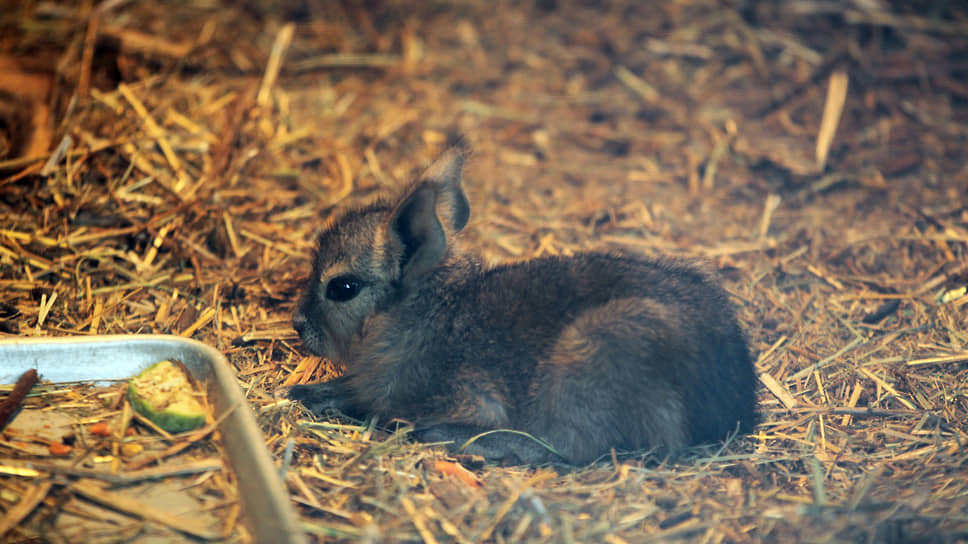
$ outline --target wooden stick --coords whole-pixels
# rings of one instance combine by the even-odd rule
[[[14,413],[18,410],[29,392],[38,380],[37,369],[29,369],[19,378],[14,388],[8,396],[0,405],[0,431],[4,428],[12,417]]]

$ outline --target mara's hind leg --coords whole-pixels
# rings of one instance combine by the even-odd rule
[[[531,413],[528,429],[545,439],[571,463],[586,464],[609,452],[610,448],[632,450],[655,448],[670,452],[685,446],[689,440],[685,400],[675,377],[680,362],[690,360],[689,342],[682,342],[684,332],[676,321],[674,309],[650,299],[632,298],[615,300],[581,315],[565,329],[547,359],[541,362],[531,392]]]
[[[492,462],[537,464],[549,462],[561,462],[561,459],[538,441],[519,430],[510,430],[512,424],[508,416],[508,402],[504,384],[485,373],[463,368],[458,373],[453,393],[446,403],[441,404],[437,413],[430,416],[424,413],[425,420],[417,421],[412,436],[423,442],[444,442],[452,452],[482,456]]]

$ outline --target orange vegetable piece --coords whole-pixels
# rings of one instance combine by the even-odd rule
[[[88,428],[89,432],[97,436],[106,437],[111,435],[111,432],[106,423],[102,422],[91,424]]]
[[[49,444],[49,452],[53,455],[61,456],[69,454],[72,450],[72,447],[58,442],[51,441]]]
[[[477,488],[482,487],[482,483],[474,473],[458,463],[444,460],[435,460],[434,464],[434,468],[443,475],[456,477],[469,487]]]

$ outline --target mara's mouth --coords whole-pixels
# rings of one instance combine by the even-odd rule
[[[340,361],[344,361],[347,354],[347,346],[325,332],[311,328],[308,328],[300,332],[300,338],[304,347],[314,355],[327,359],[334,362]]]
[[[307,327],[297,332],[304,347],[315,355],[323,356],[327,356],[326,342],[324,337],[325,335],[312,327]]]

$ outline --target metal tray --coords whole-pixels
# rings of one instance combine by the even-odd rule
[[[237,478],[239,496],[242,502],[247,522],[256,542],[304,543],[305,539],[287,493],[265,447],[263,437],[224,356],[214,348],[197,341],[179,337],[159,335],[104,335],[100,336],[45,338],[0,338],[0,383],[13,383],[28,369],[35,368],[44,380],[59,382],[81,381],[92,382],[130,378],[149,365],[164,359],[180,359],[189,369],[195,379],[207,387],[208,396],[217,414],[233,409],[220,425],[222,440]]]

